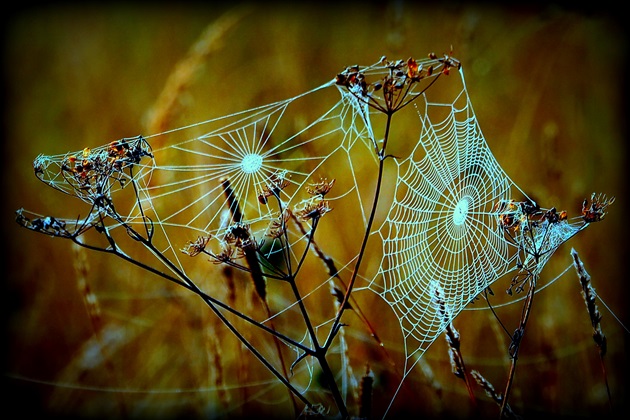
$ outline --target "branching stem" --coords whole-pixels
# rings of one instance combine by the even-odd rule
[[[355,283],[358,276],[359,271],[365,252],[371,231],[371,228],[374,221],[379,200],[383,177],[385,158],[385,152],[389,136],[393,111],[387,113],[387,117],[383,145],[378,155],[379,159],[379,167],[373,201],[371,210],[358,256],[354,269],[342,302],[340,303],[338,312],[336,316],[327,339],[324,345],[326,349],[330,346],[339,327],[341,322],[341,318],[346,308]]]
[[[529,281],[530,285],[519,324],[519,326],[514,335],[512,344],[514,345],[514,349],[511,355],[511,364],[501,405],[500,412],[500,418],[504,417],[514,379],[520,346],[527,322],[530,315],[537,282],[537,275],[529,275]]]

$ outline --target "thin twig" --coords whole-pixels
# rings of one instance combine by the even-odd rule
[[[340,282],[343,287],[347,289],[347,285],[340,275],[339,271],[335,264],[334,260],[329,256],[325,254],[313,238],[310,242],[311,248],[317,257],[322,261],[326,268],[331,279],[334,277]],[[384,344],[371,324],[354,297],[351,294],[349,306],[359,317],[369,331],[371,335],[377,343],[383,350],[393,366],[395,367],[395,363],[385,348]],[[292,212],[290,212],[290,216],[297,226],[303,236],[307,237],[307,232],[302,224]],[[342,291],[338,298],[338,302],[341,303],[344,296]]]
[[[532,273],[528,277],[530,287],[527,294],[518,328],[515,331],[512,337],[512,342],[510,346],[511,365],[507,380],[500,411],[500,419],[507,415],[507,405],[514,379],[518,357],[518,354],[528,319],[530,315],[538,277]]]

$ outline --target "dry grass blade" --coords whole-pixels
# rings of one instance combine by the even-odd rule
[[[504,407],[502,416],[506,418],[516,419],[521,418],[513,412],[509,404],[505,403],[504,405],[504,399],[502,394],[496,392],[496,391],[492,384],[488,381],[476,370],[472,370],[471,375],[475,380],[484,390],[489,397],[497,403],[500,407]]]
[[[222,405],[225,408],[229,407],[230,395],[226,389],[224,368],[223,367],[222,354],[220,350],[220,344],[215,330],[213,328],[212,331],[208,334],[206,343],[211,363],[213,367],[214,383],[216,387],[219,400]]]
[[[591,283],[591,278],[586,270],[575,249],[571,249],[571,254],[573,261],[582,289],[582,293],[589,315],[593,331],[593,338],[599,350],[600,361],[602,372],[606,387],[609,404],[612,411],[612,400],[604,361],[604,357],[607,351],[607,340],[601,328],[601,315],[596,304],[597,294]]]
[[[576,271],[577,272],[582,289],[582,293],[589,315],[593,329],[593,338],[599,349],[600,354],[602,357],[606,354],[607,348],[607,340],[601,328],[601,315],[596,304],[597,295],[595,290],[591,284],[591,277],[585,269],[583,264],[579,258],[578,253],[572,248],[571,253]]]
[[[241,246],[244,256],[249,268],[251,276],[256,292],[265,306],[267,306],[266,293],[266,282],[258,258],[255,246]],[[228,206],[232,215],[232,219],[235,224],[238,225],[243,224],[244,218],[239,205],[238,199],[235,193],[231,187],[229,179],[225,178],[220,181],[223,188]],[[255,239],[250,238],[247,232],[247,243],[251,243],[255,245]],[[266,311],[270,312],[268,306]]]
[[[435,297],[440,315],[446,325],[445,334],[445,338],[449,348],[448,350],[453,374],[464,381],[471,400],[475,405],[476,400],[470,383],[462,354],[460,348],[461,344],[460,335],[451,322],[451,318],[448,313],[446,307],[446,303],[441,292],[441,289],[437,288],[435,292]]]

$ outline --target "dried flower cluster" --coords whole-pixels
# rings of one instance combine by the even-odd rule
[[[366,69],[361,69],[358,65],[350,66],[336,76],[335,83],[339,86],[345,88],[357,98],[385,113],[393,113],[415,99],[426,88],[419,90],[414,90],[414,85],[418,84],[424,79],[437,76],[441,74],[448,75],[452,67],[460,69],[461,63],[449,54],[439,57],[433,53],[428,54],[429,60],[423,63],[411,57],[406,60],[389,61],[383,56],[380,61],[381,65],[388,70],[384,77],[371,82],[366,81]],[[377,92],[381,97],[377,97]]]
[[[146,156],[152,157],[147,144],[142,136],[131,139],[123,139],[110,143],[107,148],[94,151],[87,147],[83,150],[80,157],[73,155],[67,156],[61,164],[61,173],[63,177],[75,190],[78,195],[97,197],[107,192],[110,178],[116,181],[123,187],[127,179],[123,170],[139,163],[142,158]],[[35,172],[39,176],[44,172],[40,162],[36,161],[35,166]]]
[[[210,239],[210,236],[201,236],[194,242],[188,242],[185,248],[181,250],[183,253],[192,257],[196,256],[205,251],[205,249]]]
[[[335,182],[335,178],[330,181],[326,179],[321,179],[320,182],[311,184],[305,188],[307,192],[311,197],[302,201],[295,210],[294,213],[299,220],[304,222],[317,220],[332,210],[328,200],[324,199],[325,195],[331,190]]]
[[[65,236],[62,234],[66,233],[66,221],[57,219],[57,218],[50,216],[39,218],[30,218],[25,215],[23,209],[16,210],[16,220],[18,224],[31,230],[48,234],[54,236]]]
[[[336,180],[334,178],[329,182],[326,178],[322,178],[318,183],[311,184],[306,187],[306,191],[313,196],[319,196],[324,197],[333,187]]]
[[[606,213],[607,207],[615,201],[615,197],[612,197],[608,200],[605,195],[593,193],[590,199],[590,203],[586,198],[583,202],[582,209],[582,216],[583,220],[587,223],[591,223],[601,221],[604,217]]]
[[[283,171],[279,171],[275,173],[270,176],[266,185],[264,185],[262,190],[258,196],[258,200],[261,204],[266,205],[269,197],[276,196],[274,197],[279,197],[280,192],[288,186],[288,182],[286,179],[287,175],[287,171],[285,170]]]
[[[320,197],[312,197],[312,198],[304,200],[299,206],[295,213],[299,220],[304,221],[315,221],[319,219],[327,213],[332,210],[329,205],[328,200],[325,200]]]
[[[513,200],[502,200],[495,205],[495,211],[497,215],[499,227],[516,232],[522,229],[523,233],[539,227],[546,221],[551,224],[566,221],[568,216],[565,210],[558,212],[555,207],[544,211],[536,204],[528,201],[522,202],[517,202]]]
[[[272,240],[279,240],[286,234],[288,221],[293,217],[299,222],[316,221],[331,210],[328,200],[324,199],[335,183],[335,179],[328,181],[325,177],[316,183],[312,183],[304,188],[310,197],[300,202],[295,210],[285,207],[279,195],[289,184],[286,178],[286,171],[278,171],[271,176],[258,195],[258,202],[267,206],[269,197],[277,197],[280,208],[280,216],[271,220],[264,236]],[[206,250],[212,236],[199,236],[196,241],[188,243],[181,251],[187,255],[193,257],[203,253],[210,255],[215,263],[232,263],[236,260],[246,257],[249,252],[251,258],[263,247],[264,239],[257,239],[252,232],[250,225],[244,222],[235,192],[231,189],[229,180],[223,178],[222,184],[226,192],[227,201],[232,212],[233,223],[227,227],[222,236],[216,238],[220,245],[220,251],[216,253]]]

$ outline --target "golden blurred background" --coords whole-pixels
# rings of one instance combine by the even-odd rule
[[[323,3],[319,6],[276,2],[209,6],[198,3],[175,5],[123,4],[107,5],[54,4],[20,9],[6,21],[4,69],[6,88],[3,178],[6,193],[1,222],[6,237],[4,306],[6,310],[4,397],[6,411],[77,417],[125,417],[136,418],[284,416],[291,411],[285,394],[266,390],[271,377],[255,360],[241,353],[206,308],[171,285],[110,257],[94,253],[76,254],[69,242],[23,230],[13,220],[20,207],[42,213],[74,214],[73,201],[44,185],[34,177],[32,162],[36,155],[65,153],[139,134],[149,134],[298,95],[327,81],[350,64],[372,64],[384,55],[393,60],[452,52],[462,63],[471,100],[482,130],[496,158],[515,183],[546,207],[557,206],[577,216],[583,199],[598,191],[617,198],[606,218],[560,247],[543,272],[543,281],[553,279],[571,263],[570,248],[576,248],[602,299],[615,315],[600,303],[603,329],[609,340],[605,360],[614,413],[627,411],[627,352],[628,292],[624,255],[627,151],[625,109],[627,44],[625,29],[612,11],[584,10],[558,5],[505,7],[454,2],[441,6],[396,1],[369,3]],[[510,403],[516,412],[530,418],[537,415],[605,417],[611,414],[598,356],[576,275],[572,269],[536,296],[532,315],[525,334]],[[439,339],[427,352],[396,400],[390,415],[412,414],[424,417],[498,416],[498,407],[476,387],[477,407],[470,403],[464,384],[452,374],[444,340]],[[507,339],[497,339],[496,322],[488,311],[465,311],[455,320],[468,368],[478,370],[501,391],[508,372]],[[369,340],[355,340],[361,348],[351,350],[357,376],[369,362],[375,376],[374,415],[383,415],[393,384],[381,351]],[[375,329],[394,343],[398,326],[382,305],[369,307]],[[101,312],[97,325],[84,302],[85,286],[75,265],[85,257],[83,272],[92,293],[98,298]],[[247,386],[239,386],[228,363],[247,360]],[[521,306],[515,304],[498,312],[506,324],[515,326]],[[225,364],[223,387],[215,388],[219,364]],[[509,279],[493,288],[501,294]]]

